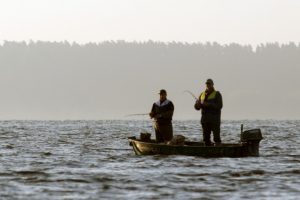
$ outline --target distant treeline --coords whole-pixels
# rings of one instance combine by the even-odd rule
[[[270,118],[299,118],[300,109],[299,105],[300,93],[298,89],[300,85],[300,44],[291,43],[287,44],[271,43],[261,44],[254,48],[250,45],[231,44],[221,45],[215,42],[211,43],[186,43],[174,42],[166,43],[149,41],[140,43],[120,41],[110,41],[99,43],[90,43],[82,45],[66,42],[12,42],[4,41],[0,47],[0,69],[1,113],[6,113],[3,118],[43,118],[48,119],[65,118],[69,119],[82,118],[91,118],[95,119],[99,116],[120,115],[127,113],[143,113],[150,108],[159,89],[164,88],[168,90],[171,99],[176,103],[177,115],[190,117],[194,112],[192,99],[181,93],[188,88],[198,95],[204,87],[204,81],[208,78],[212,78],[216,84],[217,89],[221,90],[224,100],[224,116],[229,119]]]
[[[216,42],[198,43],[193,43],[171,42],[167,43],[150,41],[144,42],[109,41],[98,43],[89,43],[82,45],[76,43],[62,42],[46,42],[42,41],[32,42],[16,42],[4,41],[0,47],[0,64],[20,64],[20,62],[40,63],[39,62],[58,64],[73,64],[78,65],[82,64],[87,65],[104,65],[112,67],[122,66],[126,65],[130,66],[143,64],[146,68],[147,64],[152,67],[159,66],[169,67],[181,66],[190,67],[200,66],[237,65],[243,64],[250,65],[259,65],[263,64],[272,65],[277,65],[281,63],[299,64],[300,47],[300,43],[297,44],[292,42],[288,44],[271,43],[261,44],[254,48],[250,45],[242,45],[234,43],[221,45]]]
[[[162,56],[166,56],[169,54],[184,53],[187,51],[189,55],[197,54],[195,55],[213,55],[248,54],[282,54],[299,53],[300,49],[300,43],[289,42],[288,44],[270,43],[261,44],[255,47],[248,45],[242,45],[235,43],[233,43],[222,45],[216,42],[196,43],[170,42],[166,43],[162,42],[149,41],[145,42],[128,42],[121,40],[116,41],[106,41],[98,43],[93,43],[79,44],[75,42],[71,43],[67,41],[61,42],[52,42],[42,41],[32,42],[34,41],[26,42],[4,41],[0,46],[1,53],[9,53],[13,50],[17,52],[22,50],[26,51],[30,50],[34,52],[36,51],[45,52],[60,49],[57,53],[66,52],[75,52],[104,53],[108,54],[111,53],[117,53],[121,52],[124,53],[124,51],[130,55],[131,52],[138,53],[140,54],[158,52],[156,53]]]

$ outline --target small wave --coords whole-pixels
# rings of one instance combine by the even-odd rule
[[[63,144],[76,144],[74,142],[70,141],[67,140],[69,139],[58,139],[57,142]]]
[[[193,173],[189,174],[185,173],[178,173],[175,175],[186,177],[191,177],[206,176],[210,175],[212,174],[206,173]]]
[[[97,182],[103,182],[101,183],[110,182],[114,180],[114,179],[110,177],[112,176],[96,176],[92,178],[94,179],[93,180]]]
[[[42,152],[41,154],[44,156],[49,156],[53,154],[50,152]]]
[[[132,149],[128,148],[103,148],[99,149],[95,149],[100,152],[105,151],[132,151]]]
[[[38,171],[33,171],[27,170],[29,171],[25,170],[23,171],[17,171],[13,172],[14,174],[24,176],[48,176],[48,174],[44,172]]]
[[[56,180],[52,180],[48,182],[69,182],[84,183],[90,183],[92,182],[87,180],[81,179],[54,179]]]
[[[15,146],[11,144],[7,144],[5,147],[8,149],[13,149],[14,147]]]
[[[10,173],[0,172],[0,176],[12,176],[12,174]]]
[[[283,171],[282,171],[274,173],[275,174],[281,175],[284,174],[300,174],[300,169],[293,169],[295,170]]]
[[[260,175],[264,175],[266,172],[263,170],[252,170],[250,171],[235,172],[231,172],[230,175],[233,177],[238,177],[247,176]]]

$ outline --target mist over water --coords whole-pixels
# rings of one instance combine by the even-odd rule
[[[261,128],[264,138],[260,144],[260,157],[234,158],[214,158],[210,159],[190,156],[136,156],[126,140],[128,136],[138,136],[141,131],[153,132],[151,121],[117,121],[102,120],[104,121],[0,121],[0,199],[119,199],[225,199],[297,199],[300,195],[299,185],[300,141],[299,135],[300,129],[299,121],[274,121],[270,120],[244,121],[223,121],[221,135],[224,142],[239,142],[240,124],[244,123],[244,129]],[[194,141],[202,139],[199,121],[174,121],[174,134],[181,134]]]
[[[224,105],[222,112],[223,119],[298,119],[300,111],[299,103],[300,99],[300,91],[296,89],[300,84],[300,44],[292,42],[287,44],[271,43],[261,44],[256,47],[249,45],[244,45],[233,43],[222,45],[216,42],[196,43],[171,42],[167,43],[149,41],[144,43],[120,41],[111,41],[81,45],[67,42],[12,42],[6,41],[0,47],[0,78],[1,102],[0,107],[2,120],[13,119],[39,120],[90,119],[123,119],[124,115],[135,113],[145,113],[149,112],[153,103],[158,100],[158,91],[163,88],[167,90],[169,99],[173,101],[175,108],[174,119],[199,119],[199,114],[193,109],[194,99],[183,91],[190,90],[198,97],[205,88],[205,80],[211,77],[214,81],[216,90],[220,91],[223,97]]]

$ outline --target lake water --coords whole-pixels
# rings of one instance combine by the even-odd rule
[[[128,144],[127,137],[132,136],[138,136],[141,131],[153,132],[151,121],[114,121],[0,121],[0,199],[28,199],[32,200],[61,199],[178,199],[300,199],[300,121],[274,121],[270,120],[258,121],[222,121],[221,134],[223,142],[239,142],[240,124],[244,123],[244,129],[261,128],[264,138],[260,144],[260,157],[234,158],[206,158],[187,156],[136,156]],[[175,134],[181,134],[193,141],[202,140],[199,121],[175,121],[173,125]]]

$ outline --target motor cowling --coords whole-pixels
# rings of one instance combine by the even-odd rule
[[[242,132],[241,135],[241,142],[259,141],[263,139],[262,134],[260,129],[250,129],[252,130],[247,130]]]

